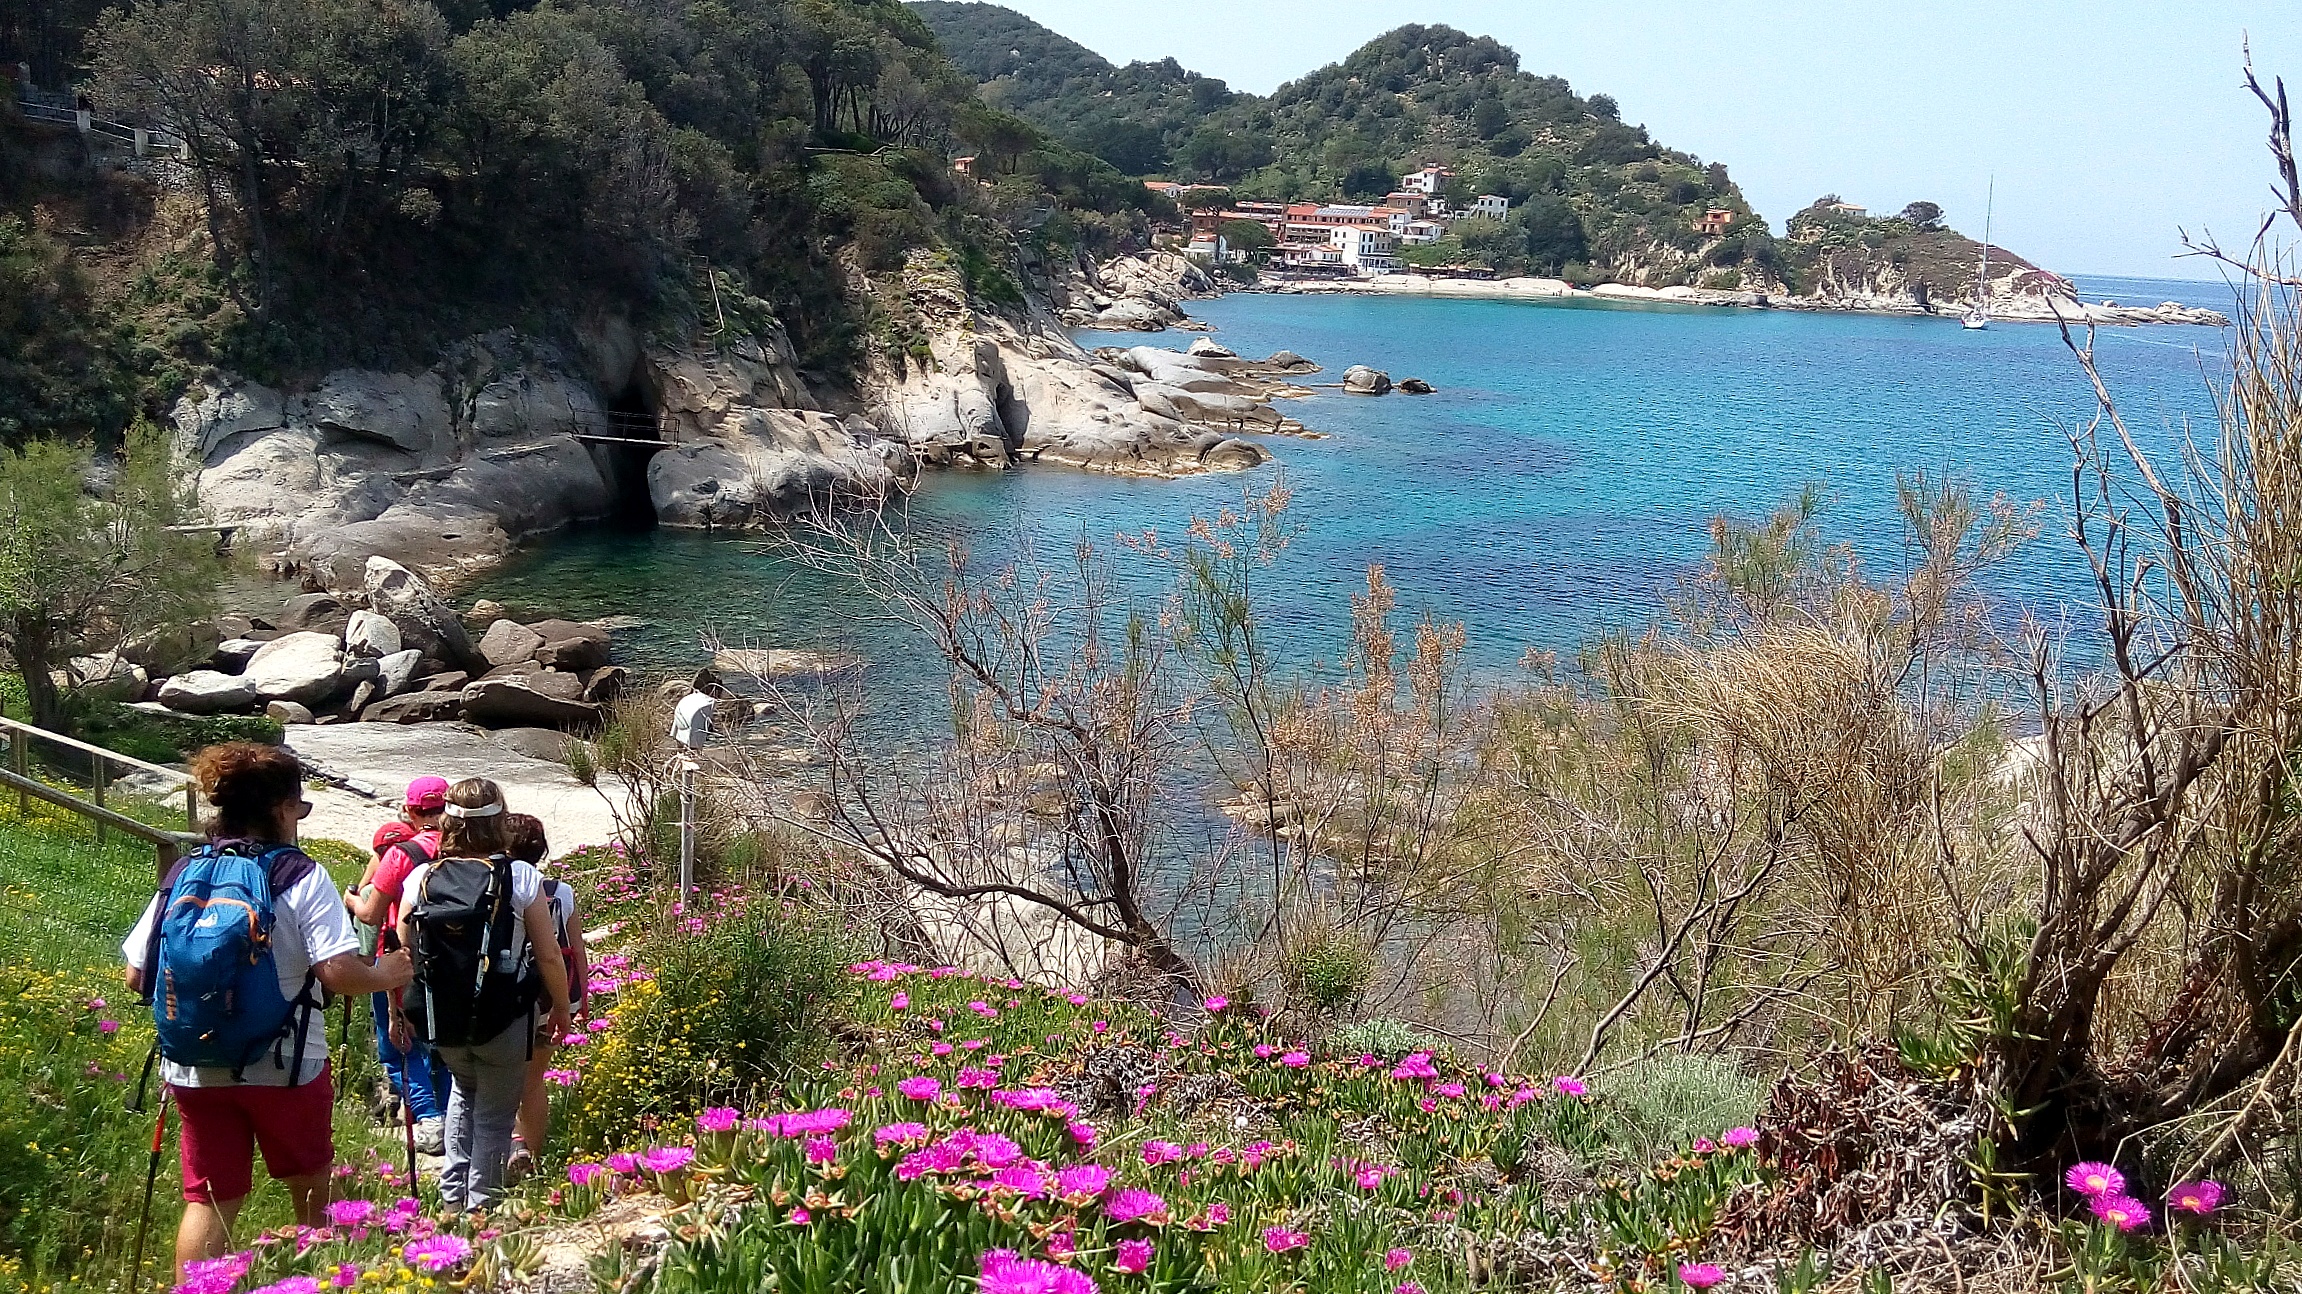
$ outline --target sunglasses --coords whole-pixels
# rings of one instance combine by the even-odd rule
[[[314,810],[315,806],[311,801],[303,801],[300,805],[299,811],[297,816],[299,820],[308,819]]]

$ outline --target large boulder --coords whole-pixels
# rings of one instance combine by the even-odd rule
[[[149,675],[143,667],[116,651],[98,655],[72,657],[65,670],[52,672],[52,679],[56,686],[90,696],[115,701],[139,700],[149,683]]]
[[[1348,393],[1367,395],[1380,395],[1390,392],[1393,383],[1386,373],[1363,365],[1353,365],[1345,371],[1342,384],[1343,390]]]
[[[250,660],[242,677],[263,700],[285,700],[311,705],[349,690],[358,682],[375,677],[377,667],[373,659],[348,659],[334,634],[297,631],[264,645]]]
[[[157,695],[158,701],[170,709],[186,714],[207,715],[247,710],[259,699],[255,684],[245,677],[209,670],[196,670],[169,678],[162,684]]]
[[[850,673],[866,666],[863,658],[851,653],[804,648],[785,649],[722,647],[713,653],[711,669],[723,676],[742,676],[773,683],[830,678]]]
[[[610,638],[607,630],[598,625],[554,619],[539,622],[528,627],[542,639],[542,646],[535,654],[535,659],[543,666],[572,673],[581,673],[606,665],[610,650]]]
[[[348,612],[341,600],[325,591],[292,596],[271,618],[275,628],[292,633],[310,631],[334,634],[342,632],[348,621]]]
[[[602,706],[582,700],[583,684],[577,676],[541,671],[523,676],[482,679],[467,686],[462,693],[464,713],[472,721],[490,727],[592,728],[601,722],[604,712]]]
[[[316,720],[313,711],[301,703],[284,700],[272,700],[265,707],[265,716],[282,726],[310,724]]]
[[[690,528],[758,528],[799,516],[845,499],[876,498],[892,490],[912,466],[903,446],[881,441],[876,431],[861,419],[843,419],[815,411],[743,407],[728,411],[710,432],[711,440],[677,445],[653,455],[648,466],[648,490],[660,525]]]
[[[572,433],[605,433],[607,424],[603,405],[590,386],[546,368],[521,368],[501,375],[480,390],[471,404],[470,425],[477,435],[489,438],[525,438]]]
[[[408,691],[415,681],[424,655],[419,649],[408,648],[381,657],[378,661],[377,685],[380,695],[387,698]]]
[[[375,441],[420,458],[441,448],[449,435],[450,419],[440,380],[434,373],[398,374],[349,369],[329,374],[306,401],[312,423],[324,431]]]
[[[1093,326],[1104,329],[1119,330],[1158,331],[1180,321],[1183,316],[1172,308],[1145,297],[1129,296],[1117,300],[1097,313],[1093,319]]]
[[[352,613],[344,629],[343,636],[347,652],[352,655],[380,660],[403,651],[403,639],[398,627],[388,618],[364,609]]]
[[[274,430],[286,425],[285,401],[279,392],[251,381],[218,386],[196,385],[180,399],[171,414],[177,428],[179,445],[187,457],[203,463],[223,442],[243,433]]]
[[[406,724],[427,723],[456,719],[463,714],[463,693],[461,687],[451,690],[427,690],[406,692],[372,702],[360,711],[359,717],[363,722]]]
[[[390,619],[401,632],[404,643],[450,665],[476,673],[485,672],[487,665],[471,642],[457,613],[422,579],[398,563],[381,556],[371,556],[365,564],[365,586],[371,609]]]
[[[489,666],[498,668],[533,661],[537,652],[544,644],[543,635],[510,619],[499,619],[490,625],[479,641],[478,650]]]
[[[1187,349],[1186,353],[1190,355],[1213,358],[1232,359],[1239,358],[1235,352],[1218,344],[1211,338],[1202,336],[1194,340]]]

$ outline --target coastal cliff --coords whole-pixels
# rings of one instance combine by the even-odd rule
[[[908,487],[921,468],[997,468],[1027,462],[1127,475],[1170,477],[1259,466],[1272,456],[1249,436],[1304,430],[1272,405],[1310,365],[1297,361],[1275,367],[1151,348],[1114,365],[1070,342],[1048,296],[1035,289],[1019,308],[993,309],[972,298],[946,257],[918,253],[901,273],[856,284],[898,313],[910,346],[876,353],[853,386],[810,383],[781,328],[752,308],[745,333],[644,339],[622,318],[596,319],[565,346],[507,330],[465,340],[422,370],[337,369],[296,390],[220,374],[188,390],[173,410],[180,454],[195,467],[200,503],[275,570],[330,589],[357,587],[368,558],[379,556],[449,579],[499,561],[524,539],[575,524],[640,513],[663,527],[715,530],[765,530],[818,507],[879,499]],[[1074,310],[1094,272],[1066,263],[1056,294]],[[1157,275],[1116,273],[1125,301],[1147,301]]]

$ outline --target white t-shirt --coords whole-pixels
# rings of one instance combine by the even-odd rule
[[[305,877],[274,897],[273,957],[282,995],[292,1002],[302,992],[311,966],[342,954],[359,952],[359,941],[329,873],[315,863]],[[179,1087],[291,1086],[287,1066],[296,1042],[290,1033],[277,1042],[271,1053],[247,1065],[236,1083],[229,1067],[191,1067],[163,1061],[162,1075],[165,1082]],[[329,1058],[325,1013],[316,1009],[305,1014],[303,1053],[296,1085],[315,1079]],[[160,898],[156,894],[122,946],[123,958],[131,968],[144,972]]]
[[[542,877],[532,865],[514,859],[511,864],[513,895],[513,947],[516,951],[526,946],[525,910],[541,895]],[[403,915],[413,911],[420,900],[424,885],[434,864],[423,864],[410,871],[403,887],[401,909]]]

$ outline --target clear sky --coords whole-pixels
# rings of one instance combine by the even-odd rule
[[[1257,94],[1345,55],[1368,39],[1407,22],[1444,23],[1499,39],[1518,50],[1524,70],[1566,77],[1578,92],[1613,94],[1627,121],[1647,124],[1661,142],[1724,163],[1779,234],[1785,217],[1827,191],[1884,212],[1921,197],[1942,203],[1954,225],[1980,236],[1988,181],[1996,176],[1994,240],[2062,273],[2217,278],[2199,261],[2175,261],[2181,227],[2247,242],[2268,205],[2265,114],[2239,80],[2241,36],[2250,35],[2259,74],[2287,76],[2302,104],[2302,0],[1897,0],[1772,0],[1580,0],[1236,0],[1146,7],[1101,0],[1007,0],[1015,8],[1117,62],[1173,56],[1186,66]]]

